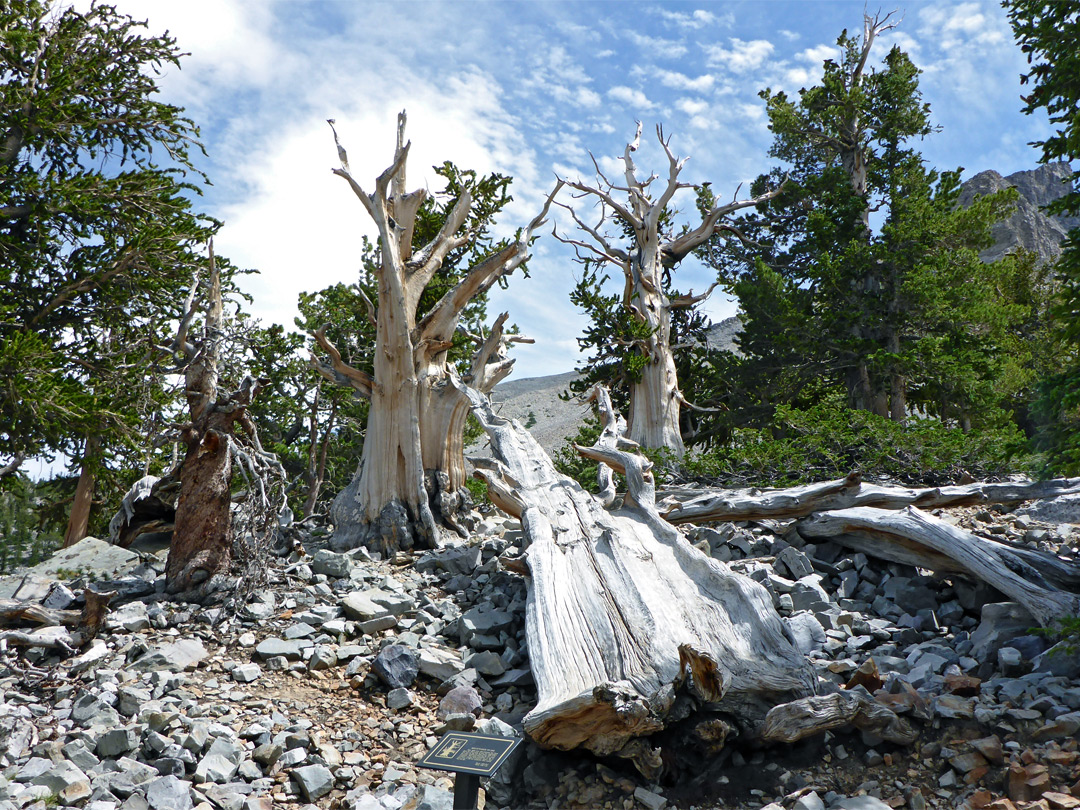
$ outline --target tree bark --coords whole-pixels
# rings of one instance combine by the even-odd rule
[[[80,473],[69,516],[69,520],[63,541],[63,548],[70,547],[85,537],[87,533],[95,486],[95,466],[100,445],[100,439],[96,436],[87,437]]]
[[[590,496],[576,482],[556,472],[549,458],[522,425],[496,416],[485,396],[461,386],[490,439],[495,460],[490,469],[479,470],[496,505],[521,519],[527,543],[528,588],[526,626],[532,671],[538,690],[538,704],[523,720],[527,733],[542,746],[564,749],[583,747],[599,755],[627,757],[650,779],[658,776],[662,759],[650,736],[693,712],[722,721],[736,733],[756,740],[770,708],[814,693],[816,680],[811,668],[790,640],[765,588],[696,550],[656,511],[650,462],[632,450],[637,445],[622,438],[621,421],[615,417],[605,391],[597,392],[605,429],[595,446],[578,451],[625,476],[628,490],[621,507],[609,512],[604,507],[615,500],[610,478],[604,480],[601,498]]]
[[[331,380],[348,384],[371,402],[360,464],[352,482],[336,498],[330,513],[336,527],[332,545],[339,550],[363,545],[386,555],[401,549],[437,546],[442,528],[462,531],[452,511],[465,500],[460,493],[466,478],[462,439],[469,402],[448,382],[453,373],[446,358],[463,309],[475,298],[526,261],[534,232],[542,224],[560,183],[550,195],[542,211],[518,238],[479,263],[422,318],[416,316],[421,296],[449,253],[464,246],[472,237],[465,225],[473,200],[468,190],[462,193],[439,233],[430,243],[414,251],[412,240],[416,218],[425,197],[423,189],[406,193],[406,164],[410,145],[405,140],[405,113],[398,115],[397,142],[393,163],[376,181],[375,191],[369,195],[353,178],[335,130],[341,166],[333,172],[347,181],[379,230],[380,258],[373,376],[345,365],[335,347],[319,332],[314,337],[331,362],[312,359],[318,371]]]
[[[191,420],[181,434],[187,450],[181,473],[181,483],[175,517],[175,527],[166,566],[166,591],[175,596],[182,595],[189,601],[200,601],[210,597],[224,585],[232,562],[233,538],[231,505],[232,459],[238,449],[235,432],[238,422],[253,433],[246,411],[262,386],[260,382],[247,376],[237,391],[218,398],[218,366],[224,323],[220,278],[210,246],[210,283],[203,335],[197,352],[185,369],[186,394]]]

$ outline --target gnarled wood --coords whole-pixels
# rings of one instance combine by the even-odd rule
[[[626,476],[628,493],[621,508],[611,511],[572,480],[558,473],[541,447],[520,424],[497,416],[484,396],[458,383],[489,436],[495,461],[477,473],[487,481],[497,504],[520,517],[527,542],[526,559],[529,573],[526,624],[531,664],[539,703],[524,719],[525,730],[542,746],[564,749],[583,747],[598,754],[629,757],[646,776],[657,776],[660,757],[646,737],[665,727],[677,694],[682,691],[745,734],[755,734],[771,707],[815,692],[815,674],[790,640],[765,588],[696,550],[656,511],[650,462],[620,442],[606,394],[597,393],[608,426],[597,445],[581,450]]]
[[[332,172],[346,181],[378,228],[381,264],[378,270],[378,302],[366,302],[369,318],[375,322],[376,338],[372,376],[348,366],[325,336],[317,332],[316,340],[332,361],[314,361],[318,371],[331,380],[345,382],[371,401],[361,461],[353,480],[336,498],[330,514],[336,527],[332,545],[339,550],[363,545],[381,552],[436,545],[443,527],[464,531],[456,522],[466,476],[462,440],[469,403],[449,381],[448,353],[464,307],[526,261],[534,234],[543,222],[559,184],[549,196],[540,214],[513,240],[477,264],[421,318],[416,317],[421,296],[449,253],[467,244],[473,236],[465,226],[473,199],[464,189],[437,235],[415,251],[412,241],[425,190],[406,192],[406,164],[410,145],[405,139],[405,113],[399,114],[394,162],[377,178],[373,193],[366,192],[351,174],[346,155],[334,130],[341,166]],[[480,349],[484,359],[472,370],[478,386],[507,375],[512,361],[500,356],[497,370],[487,363],[505,344],[498,339]],[[501,337],[502,322],[495,328]]]
[[[754,520],[805,517],[815,512],[865,506],[887,509],[901,509],[909,505],[924,509],[983,504],[1016,504],[1024,501],[1080,493],[1080,478],[1030,482],[981,483],[927,488],[911,488],[865,484],[855,472],[846,478],[784,489],[748,489],[712,491],[686,496],[672,494],[661,506],[665,519],[674,524],[694,522]]]
[[[909,723],[862,691],[855,690],[803,698],[771,709],[766,716],[760,737],[762,741],[791,743],[828,730],[848,726],[871,732],[885,740],[906,746],[915,740],[917,733]]]
[[[1080,572],[1074,567],[1027,550],[1022,553],[1007,545],[986,540],[934,517],[914,507],[908,507],[900,512],[864,507],[820,513],[800,522],[799,533],[808,538],[825,538],[879,557],[907,562],[943,572],[964,572],[991,585],[1025,607],[1041,625],[1046,626],[1062,616],[1075,616],[1080,610],[1080,596],[1060,590],[1056,583],[1066,578],[1075,581]]]
[[[647,359],[638,379],[631,382],[627,437],[648,448],[666,448],[681,456],[685,449],[679,422],[680,408],[687,403],[679,388],[671,340],[671,310],[705,300],[715,285],[703,294],[670,300],[664,290],[664,277],[696,248],[724,229],[740,236],[739,231],[724,226],[724,218],[735,211],[757,205],[779,194],[779,188],[753,198],[717,205],[703,216],[701,224],[670,239],[662,233],[661,219],[678,190],[694,187],[678,179],[687,159],[677,159],[659,125],[656,134],[668,160],[667,180],[655,198],[649,188],[658,175],[640,179],[632,156],[640,144],[642,127],[639,121],[634,139],[627,144],[622,157],[625,187],[608,180],[594,158],[597,176],[595,185],[569,180],[566,185],[579,192],[579,197],[595,197],[599,204],[600,220],[594,227],[586,223],[571,206],[564,206],[588,239],[558,238],[578,249],[579,258],[616,266],[624,275],[623,305],[648,333],[629,348]],[[633,232],[633,246],[629,249],[620,248],[604,232],[609,217]],[[619,201],[625,193],[626,203]]]

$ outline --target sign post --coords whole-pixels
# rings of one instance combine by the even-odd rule
[[[481,777],[492,777],[520,743],[520,739],[459,732],[448,732],[416,765],[425,768],[455,772],[454,810],[476,810]]]

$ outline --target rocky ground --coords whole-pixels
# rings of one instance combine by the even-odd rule
[[[128,552],[90,539],[27,575],[0,583],[0,595],[39,600],[55,609],[78,607],[79,586],[121,591],[103,633],[75,656],[8,644],[0,664],[0,809],[74,807],[92,810],[312,807],[358,810],[449,810],[453,802],[450,776],[414,766],[447,728],[516,736],[535,698],[524,635],[525,579],[500,564],[520,552],[521,529],[515,520],[489,514],[469,543],[433,552],[376,561],[362,550],[341,555],[325,550],[322,536],[303,536],[306,552],[281,561],[238,612],[161,601],[163,554]],[[1050,642],[1027,632],[1035,621],[990,589],[804,541],[789,522],[767,522],[688,528],[689,541],[763,584],[821,677],[821,689],[866,689],[919,728],[919,740],[904,748],[843,728],[792,746],[755,750],[731,744],[714,761],[704,761],[673,734],[663,743],[668,770],[659,783],[645,784],[626,763],[540,750],[527,742],[484,790],[486,807],[585,808],[760,808],[792,810],[823,808],[1080,808],[1080,659],[1045,653]],[[1037,510],[953,510],[943,516],[976,531],[1077,557],[1080,527],[1060,522],[1061,507],[1050,522]]]

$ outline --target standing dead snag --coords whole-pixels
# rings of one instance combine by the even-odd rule
[[[314,363],[327,378],[348,384],[371,402],[361,462],[353,481],[339,495],[330,511],[336,527],[334,546],[340,549],[364,545],[384,552],[436,544],[441,524],[455,529],[454,518],[443,509],[458,501],[466,478],[462,440],[469,403],[452,384],[448,353],[464,307],[526,261],[535,230],[543,223],[559,183],[539,214],[519,236],[478,263],[422,317],[416,316],[421,296],[450,253],[468,245],[474,236],[466,224],[473,199],[470,189],[464,189],[440,230],[427,245],[414,249],[413,238],[418,216],[426,195],[423,189],[406,192],[406,164],[410,145],[404,139],[406,116],[398,116],[397,143],[393,164],[377,178],[373,193],[368,194],[351,175],[343,147],[337,143],[341,166],[333,172],[347,181],[378,229],[381,260],[378,274],[378,300],[368,307],[376,332],[373,376],[348,366],[324,334],[316,333],[316,341],[331,361]],[[498,338],[484,357],[489,358],[499,344]],[[482,377],[490,373],[482,367],[473,371]]]
[[[779,194],[780,188],[751,199],[714,206],[697,227],[673,237],[662,233],[662,219],[677,190],[694,187],[678,180],[687,158],[677,159],[658,126],[657,135],[670,163],[666,183],[657,198],[650,197],[649,188],[656,176],[640,180],[632,156],[639,146],[642,128],[639,121],[634,140],[626,146],[623,157],[626,187],[621,187],[606,178],[594,159],[597,175],[596,186],[567,180],[567,185],[581,193],[577,196],[597,198],[601,214],[595,227],[587,224],[575,209],[566,206],[574,220],[589,239],[561,239],[579,250],[579,257],[619,268],[625,278],[622,304],[643,327],[647,336],[636,339],[631,349],[647,358],[639,379],[630,383],[629,438],[645,447],[670,449],[681,456],[685,449],[679,425],[680,408],[690,405],[680,391],[671,343],[671,312],[673,308],[693,306],[709,297],[715,284],[699,296],[689,295],[672,300],[664,293],[664,277],[695,249],[721,230],[740,235],[722,220],[735,211],[759,204]],[[632,245],[627,249],[619,248],[604,231],[605,223],[613,217],[632,232]],[[616,191],[627,193],[627,204],[614,199]]]
[[[275,458],[263,452],[254,423],[247,410],[265,382],[246,377],[236,391],[219,398],[219,363],[225,327],[220,279],[211,244],[209,291],[202,337],[194,347],[186,342],[187,330],[196,310],[194,287],[188,302],[188,310],[174,345],[189,359],[184,370],[186,396],[191,422],[183,427],[180,436],[187,448],[176,509],[174,534],[166,566],[167,592],[184,595],[189,601],[199,601],[219,589],[230,569],[233,547],[232,482],[235,462],[244,477],[252,476],[250,498],[267,501],[266,477],[282,472]],[[238,424],[247,436],[245,448],[235,430]]]
[[[696,712],[730,735],[757,739],[770,708],[815,693],[815,674],[790,639],[764,587],[695,549],[656,509],[650,463],[621,434],[621,425],[604,390],[598,393],[605,430],[595,446],[578,450],[626,477],[627,491],[622,507],[608,512],[615,489],[598,499],[556,470],[543,450],[520,424],[497,416],[485,396],[460,385],[490,439],[495,460],[478,472],[488,483],[493,502],[521,520],[527,541],[528,591],[525,627],[539,704],[524,718],[526,732],[542,746],[564,749],[583,747],[599,755],[628,757],[648,778],[660,774],[660,753],[647,737]]]

